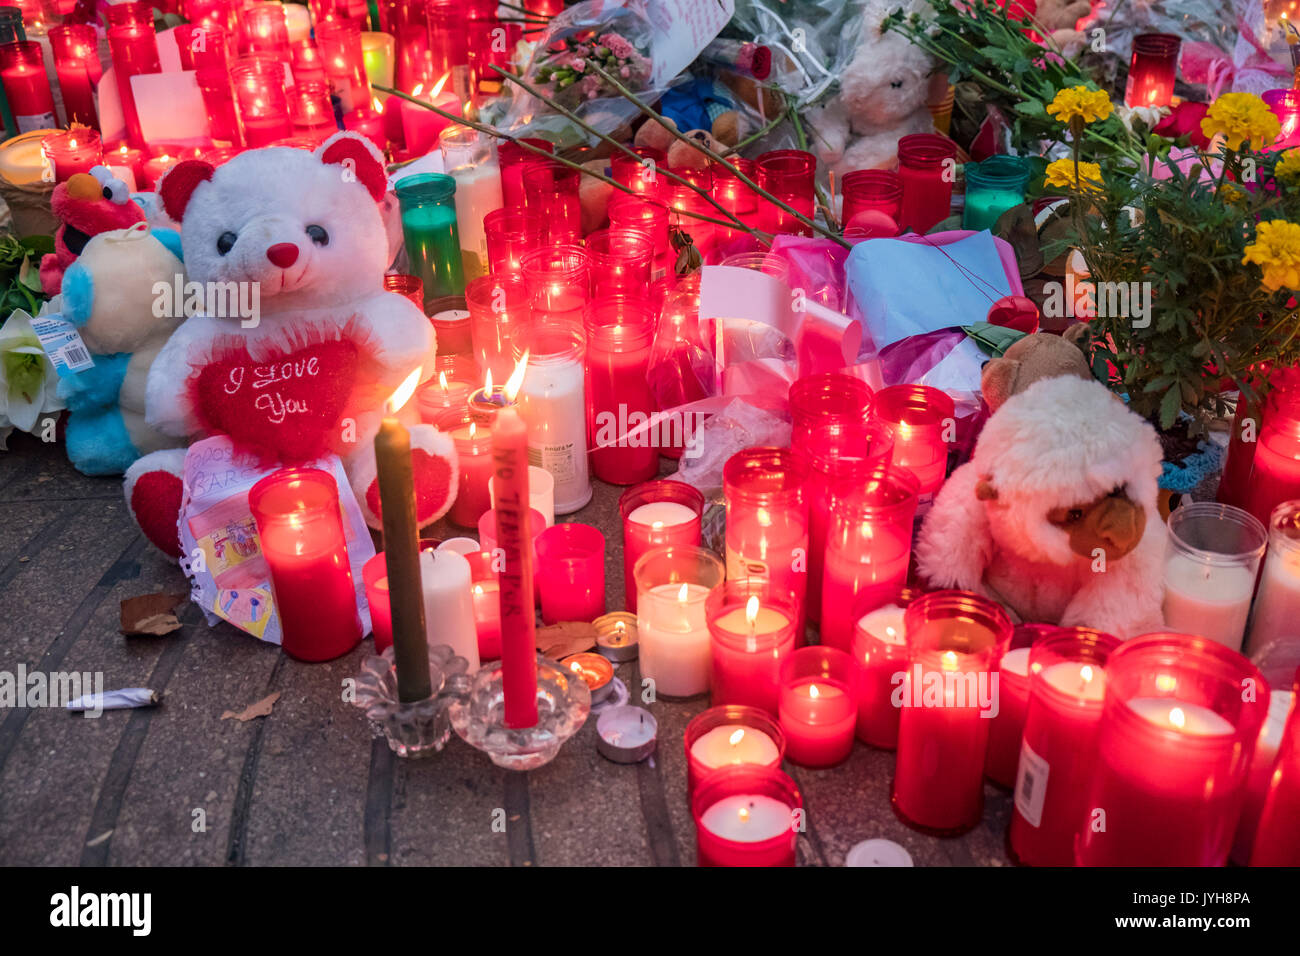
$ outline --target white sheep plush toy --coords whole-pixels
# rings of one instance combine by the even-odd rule
[[[1154,429],[1096,381],[1067,376],[1042,379],[1006,401],[984,426],[970,461],[958,468],[940,491],[924,523],[916,548],[919,573],[934,587],[971,589],[1001,602],[1027,621],[1091,627],[1125,638],[1161,629],[1166,530],[1156,504],[1162,454]]]
[[[361,135],[340,132],[313,152],[275,146],[242,153],[217,168],[199,161],[182,162],[165,176],[158,191],[166,213],[179,224],[189,279],[204,290],[237,292],[205,301],[205,308],[186,318],[154,362],[146,387],[149,424],[181,441],[221,434],[267,467],[311,461],[331,452],[340,457],[367,522],[380,525],[373,443],[387,400],[419,369],[423,380],[434,374],[435,341],[431,323],[407,298],[382,288],[390,248],[380,210],[388,185],[381,154]],[[126,492],[134,516],[154,545],[175,556],[184,448],[142,457],[127,473]],[[412,402],[399,415],[410,423],[417,518],[422,526],[442,516],[455,498],[457,457],[451,439],[419,421]],[[239,314],[255,302],[257,315]]]

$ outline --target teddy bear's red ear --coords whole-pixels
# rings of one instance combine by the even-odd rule
[[[381,156],[372,144],[358,133],[342,131],[329,138],[318,153],[323,163],[340,165],[367,189],[376,202],[381,202],[387,191],[388,181]]]
[[[203,182],[211,180],[215,170],[211,164],[197,160],[187,160],[178,164],[165,174],[158,189],[164,210],[173,221],[182,222],[185,210],[195,189]]]

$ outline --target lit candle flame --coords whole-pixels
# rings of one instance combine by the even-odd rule
[[[652,530],[661,530],[664,526],[664,522],[657,520],[651,523]]]
[[[507,400],[513,402],[521,387],[527,367],[529,353],[526,349],[517,363],[514,370],[502,389]]]
[[[431,89],[428,99],[432,102],[441,93],[445,85],[450,78],[450,71],[446,71],[443,75]]]
[[[376,113],[383,113],[383,104],[377,96],[372,99],[372,106]]]
[[[1177,680],[1173,675],[1167,674],[1161,674],[1157,676],[1155,683],[1156,688],[1163,693],[1170,693],[1177,687]]]
[[[1084,665],[1080,671],[1080,677],[1083,682],[1091,682],[1094,678],[1094,673],[1093,668],[1089,665]]]
[[[445,394],[448,389],[448,385],[445,373],[445,371],[439,371],[439,384],[441,391]]]
[[[943,654],[941,660],[941,665],[944,670],[957,670],[958,659],[956,653],[950,650]]]
[[[410,94],[414,97],[419,97],[423,89],[423,84],[418,82],[412,90]]]
[[[493,388],[493,384],[491,370],[489,367],[485,375],[483,392],[486,396],[490,396]]]
[[[809,687],[809,694],[810,698],[815,699],[820,698],[820,693],[818,688],[816,684],[811,684]]]
[[[744,728],[738,729],[730,736],[729,741],[730,745],[734,747],[738,745],[743,739],[745,735]]]
[[[1185,715],[1182,709],[1178,707],[1172,707],[1169,713],[1169,720],[1172,725],[1177,728],[1182,729],[1185,725],[1186,720]]]
[[[471,439],[475,438],[477,423],[472,421],[471,421],[469,425],[468,436]]]
[[[419,383],[422,372],[422,367],[417,367],[399,386],[385,404],[386,414],[394,414],[402,408],[414,393]]]
[[[747,623],[751,631],[754,629],[759,609],[759,598],[755,595],[749,598],[747,602],[745,614]]]
[[[738,810],[740,822],[744,823],[747,822],[750,816],[748,808],[742,807]]]
[[[756,514],[756,519],[758,524],[763,527],[768,527],[772,525],[772,521],[771,516],[767,510],[759,507]]]
[[[689,593],[688,584],[683,583],[678,593],[677,598],[679,602],[684,603],[687,601]]]
[[[473,586],[473,590],[476,595],[482,595],[484,592],[481,584],[476,584]]]
[[[897,631],[891,626],[886,626],[885,631],[887,640],[892,643],[897,637]]]

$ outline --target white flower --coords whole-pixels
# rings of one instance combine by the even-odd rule
[[[42,415],[59,411],[66,407],[57,394],[58,376],[31,325],[31,316],[23,310],[15,310],[0,328],[0,428],[11,426],[27,432],[33,431]]]
[[[1121,105],[1116,107],[1116,114],[1127,131],[1131,133],[1153,130],[1163,117],[1171,111],[1171,107],[1167,106],[1132,107]],[[1144,130],[1134,130],[1134,123],[1140,124]]]

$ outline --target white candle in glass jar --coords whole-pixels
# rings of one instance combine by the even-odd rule
[[[1241,648],[1254,586],[1254,574],[1245,566],[1230,564],[1210,564],[1176,552],[1167,557],[1165,569],[1164,617],[1166,626],[1171,631],[1202,636],[1236,650]]]
[[[452,169],[451,174],[456,181],[455,203],[458,231],[466,281],[485,275],[489,269],[484,218],[489,212],[502,207],[503,201],[499,166],[494,158],[473,165]]]
[[[702,735],[691,746],[691,757],[707,769],[733,765],[750,764],[761,766],[772,766],[778,761],[779,751],[775,743],[769,735],[755,728],[729,724],[714,728]]]
[[[744,843],[762,842],[779,837],[791,830],[793,824],[791,808],[787,803],[765,795],[757,794],[739,794],[723,798],[703,812],[699,825],[719,838]]]
[[[519,409],[527,425],[530,464],[538,466],[549,472],[553,480],[554,511],[562,515],[577,511],[590,501],[592,493],[589,474],[586,434],[585,376],[581,350],[559,355],[531,356],[518,398]]]
[[[555,521],[554,481],[550,473],[542,468],[530,465],[528,471],[529,504],[532,510],[536,511],[544,517],[546,527],[551,527]],[[494,476],[489,482],[489,493],[491,507],[495,508]]]
[[[1231,734],[1235,728],[1229,721],[1214,711],[1203,706],[1167,697],[1143,697],[1128,700],[1127,705],[1146,720],[1163,728],[1172,728],[1188,736],[1219,736]]]
[[[670,501],[654,501],[641,505],[630,512],[627,519],[629,523],[645,526],[655,530],[686,523],[695,519],[698,515],[695,510],[678,502]]]
[[[1248,654],[1261,650],[1268,642],[1280,639],[1292,639],[1300,644],[1300,553],[1283,554],[1270,548],[1266,556],[1246,647]]]
[[[711,647],[705,606],[710,590],[702,585],[687,583],[670,583],[651,588],[647,595],[638,598],[638,636],[640,669],[643,677],[654,681],[656,692],[675,697],[690,697],[709,690]]]
[[[420,568],[428,645],[449,644],[454,653],[468,660],[470,674],[477,671],[480,664],[473,598],[471,591],[472,579],[470,565],[464,556],[454,551],[438,551],[426,548],[420,555]]]

